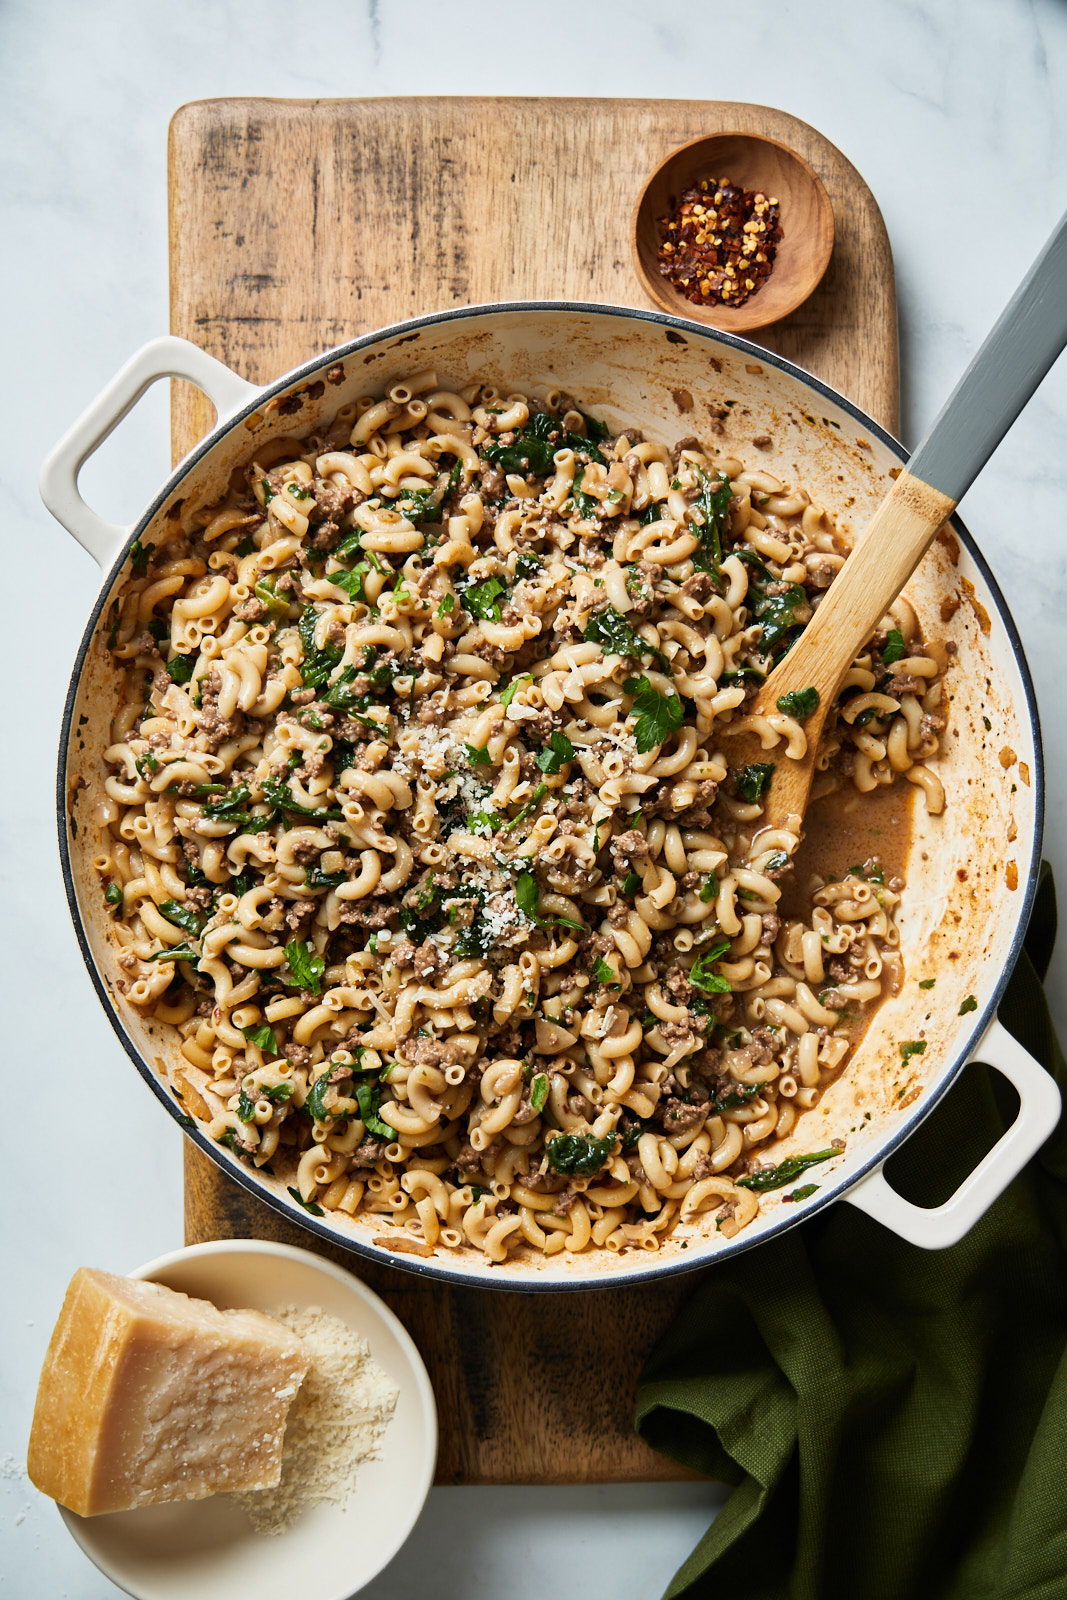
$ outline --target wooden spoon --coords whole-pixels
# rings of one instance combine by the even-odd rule
[[[806,809],[822,730],[850,664],[899,593],[938,532],[1067,343],[1067,213],[995,325],[926,436],[880,506],[796,644],[768,677],[747,716],[774,716],[784,695],[815,689],[819,702],[803,723],[808,749],[799,759],[784,758],[782,743],[764,745],[755,733],[733,735],[726,750],[732,772],[768,760],[768,749],[779,751],[756,832],[782,828],[798,833]]]

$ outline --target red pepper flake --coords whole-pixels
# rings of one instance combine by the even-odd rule
[[[736,187],[724,177],[717,184],[707,179],[685,191],[666,216],[659,219],[659,270],[685,298],[696,304],[739,306],[759,290],[772,271],[777,246],[782,237],[778,200],[761,192]]]

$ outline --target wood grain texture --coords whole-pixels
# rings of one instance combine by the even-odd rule
[[[911,577],[921,559],[955,509],[956,502],[906,471],[900,473],[864,530],[862,538],[802,634],[762,686],[747,715],[764,718],[774,713],[782,696],[814,687],[818,696],[817,708],[803,722],[808,747],[804,757],[784,761],[776,758],[759,831],[786,829],[797,831],[806,812],[824,723],[853,660]],[[767,759],[757,735],[750,732],[739,735],[729,743],[728,757],[735,768]]]
[[[821,175],[835,208],[835,247],[827,274],[811,298],[791,317],[761,332],[760,341],[842,389],[892,430],[897,423],[897,345],[892,263],[884,227],[873,198],[844,156],[812,129],[777,110],[712,102],[453,99],[348,101],[209,100],[182,108],[172,122],[169,148],[171,331],[191,339],[254,382],[265,382],[331,345],[407,316],[460,304],[527,298],[561,298],[650,306],[632,267],[628,228],[634,199],[647,174],[676,147],[709,131],[756,131],[791,145]],[[632,1431],[633,1399],[639,1368],[698,1279],[570,1295],[532,1296],[430,1287],[414,1277],[323,1246],[240,1189],[189,1144],[185,1156],[186,1240],[265,1236],[320,1250],[357,1273],[399,1313],[427,1362],[441,1414],[440,1483],[648,1481],[688,1476],[646,1447]],[[213,424],[213,409],[197,390],[175,383],[171,415],[176,460]]]
[[[813,167],[786,144],[750,133],[708,134],[672,153],[654,172],[634,209],[631,246],[638,277],[649,299],[671,314],[686,316],[713,327],[747,336],[785,318],[809,298],[830,264],[834,237],[834,213],[827,190]],[[742,305],[696,304],[684,298],[660,270],[660,221],[688,190],[705,181],[715,182],[718,174],[744,190],[767,195],[778,205],[782,231],[769,278]]]

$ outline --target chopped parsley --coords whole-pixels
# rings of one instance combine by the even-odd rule
[[[559,730],[552,730],[549,743],[538,752],[535,762],[541,771],[549,775],[556,775],[565,763],[573,760],[576,752],[572,743]]]
[[[634,730],[635,743],[639,754],[645,754],[662,745],[670,735],[682,725],[684,714],[682,703],[678,695],[672,692],[666,695],[653,688],[647,676],[639,678],[626,678],[624,685],[625,691],[634,696],[633,710],[639,715]]]
[[[903,636],[899,629],[893,629],[888,632],[886,644],[883,649],[882,656],[884,664],[889,665],[895,664],[904,656],[905,648]]]
[[[532,673],[526,673],[513,678],[502,692],[500,698],[501,705],[505,707],[509,706],[521,684],[525,682],[532,682]]]
[[[469,764],[473,766],[492,765],[487,745],[478,747],[466,742],[465,747]]]
[[[731,993],[730,981],[712,970],[714,964],[721,959],[729,951],[730,943],[729,939],[722,939],[717,941],[694,962],[687,975],[689,983],[706,993]]]
[[[193,673],[195,662],[192,654],[176,654],[166,665],[166,670],[172,681],[177,684],[184,684],[190,681]]]

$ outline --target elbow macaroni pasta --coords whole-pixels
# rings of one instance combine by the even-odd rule
[[[782,883],[800,836],[760,830],[760,787],[729,767],[730,731],[755,731],[771,763],[806,753],[803,706],[759,719],[745,714],[752,692],[807,622],[848,554],[829,514],[804,492],[695,443],[669,451],[629,429],[613,436],[558,391],[532,397],[476,385],[454,393],[427,372],[342,410],[316,437],[273,441],[223,501],[191,516],[160,549],[139,552],[109,641],[126,699],[110,731],[98,870],[114,914],[126,998],[176,1030],[180,1053],[172,1080],[188,1111],[242,1160],[287,1176],[304,1204],[407,1228],[426,1251],[482,1250],[494,1262],[520,1252],[656,1250],[675,1226],[708,1216],[727,1238],[752,1221],[761,1203],[744,1178],[833,1081],[897,965],[899,890],[873,857],[838,882],[817,879],[804,918],[781,912]],[[857,658],[824,728],[817,793],[912,783],[933,813],[945,804],[933,761],[944,725],[943,652],[925,650],[912,609],[901,600]]]

